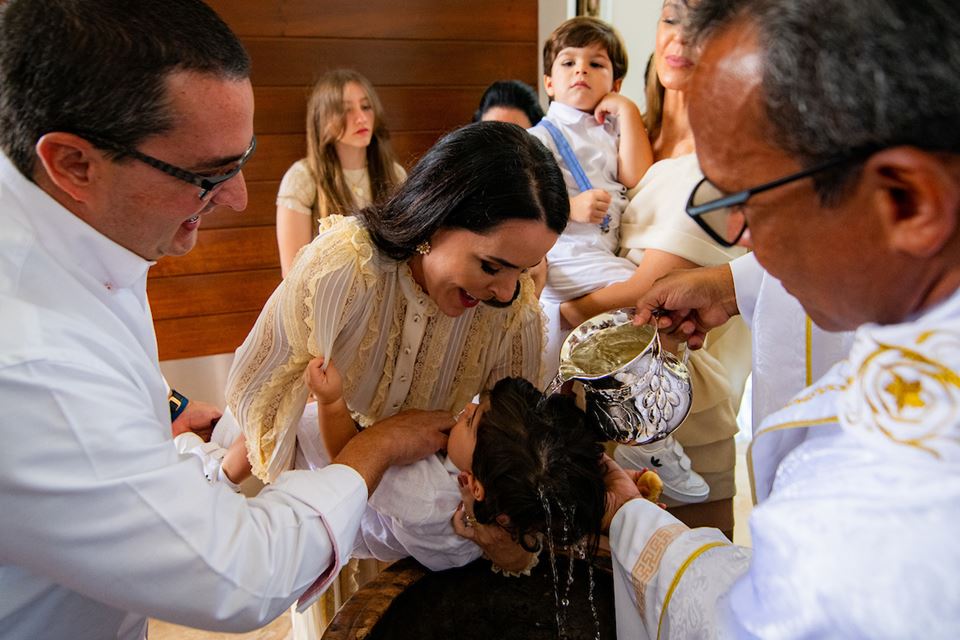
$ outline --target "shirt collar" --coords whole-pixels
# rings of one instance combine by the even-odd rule
[[[108,288],[128,288],[137,282],[144,281],[147,271],[154,263],[143,258],[115,242],[92,227],[61,205],[38,186],[21,174],[4,153],[0,152],[0,185],[11,193],[16,201],[21,205],[23,222],[35,231],[37,241],[58,261],[72,271],[78,270],[87,274]]]
[[[561,123],[571,125],[583,122],[584,120],[589,119],[599,125],[596,121],[592,113],[587,113],[568,105],[553,101],[550,105],[548,111],[548,117]]]

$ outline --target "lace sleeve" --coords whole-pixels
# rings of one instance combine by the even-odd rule
[[[376,276],[370,264],[373,250],[366,232],[354,219],[346,220],[340,216],[332,216],[321,221],[319,236],[303,250],[304,254],[268,301],[250,334],[238,350],[227,383],[227,400],[247,439],[248,454],[255,476],[271,483],[281,471],[288,468],[293,457],[296,438],[296,425],[309,393],[301,376],[311,358],[321,355],[328,358],[335,339],[350,316],[351,304],[363,304],[363,293],[375,284]]]

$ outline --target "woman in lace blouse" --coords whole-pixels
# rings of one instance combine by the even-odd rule
[[[384,199],[406,176],[391,147],[384,112],[374,88],[364,76],[353,70],[337,69],[326,73],[315,83],[307,106],[306,125],[307,156],[293,164],[282,179],[277,195],[277,234],[282,273],[286,275],[298,250],[317,235],[319,220],[331,214],[347,214]]]
[[[360,429],[385,419],[413,421],[426,418],[422,411],[442,411],[449,418],[476,395],[506,376],[517,376],[541,383],[541,360],[545,335],[540,308],[527,270],[541,262],[567,223],[568,202],[562,176],[549,151],[518,127],[497,122],[471,124],[446,136],[427,152],[398,191],[383,204],[370,206],[351,217],[330,216],[322,221],[320,234],[304,249],[294,267],[268,301],[250,334],[238,350],[227,384],[227,400],[246,437],[254,474],[268,482],[293,463],[297,429],[309,392],[302,375],[313,356],[337,362],[343,379],[345,401]]]

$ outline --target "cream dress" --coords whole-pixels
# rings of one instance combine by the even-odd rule
[[[320,221],[320,235],[298,252],[293,268],[266,304],[251,333],[238,350],[227,382],[227,401],[245,433],[254,474],[268,482],[293,464],[296,447],[296,430],[309,393],[302,375],[311,358],[322,355],[336,364],[342,376],[345,399],[355,420],[364,427],[406,409],[458,411],[476,395],[505,376],[521,376],[542,387],[541,361],[545,339],[544,322],[531,278],[522,275],[520,296],[509,309],[499,309],[481,304],[454,318],[445,316],[414,280],[407,264],[381,256],[356,217],[330,216]],[[356,586],[355,580],[341,580],[337,591],[323,601],[314,629],[323,627]],[[361,583],[373,575],[359,575]]]

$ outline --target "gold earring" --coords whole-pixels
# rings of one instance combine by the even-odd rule
[[[415,247],[416,252],[421,255],[425,255],[429,254],[431,250],[431,246],[428,241],[424,241],[420,243]]]

